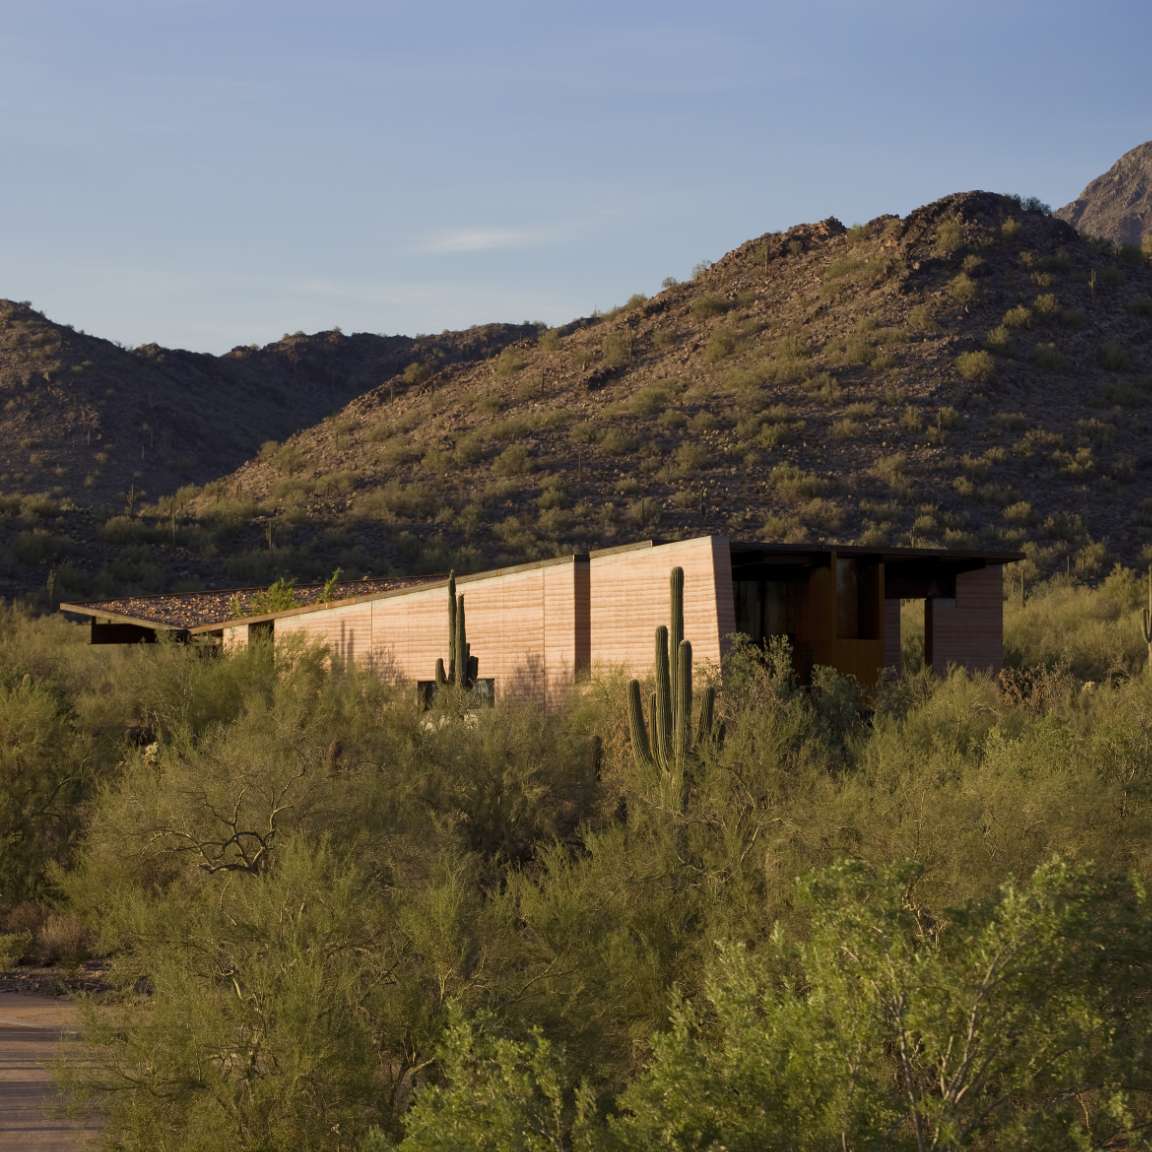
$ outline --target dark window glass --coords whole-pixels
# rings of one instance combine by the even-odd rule
[[[874,560],[858,558],[838,558],[836,564],[837,631],[840,639],[875,639],[879,633],[879,562]]]

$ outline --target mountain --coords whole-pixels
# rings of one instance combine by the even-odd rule
[[[20,496],[83,507],[119,509],[191,484],[201,484],[239,466],[269,440],[281,439],[337,410],[356,395],[404,372],[413,362],[444,363],[487,355],[532,329],[525,326],[499,326],[421,338],[327,333],[288,336],[266,347],[238,348],[222,357],[167,349],[153,344],[130,350],[52,321],[26,304],[0,300],[0,485],[7,500]]]
[[[1152,140],[1127,152],[1106,172],[1091,182],[1077,199],[1057,211],[1056,216],[1072,225],[1085,235],[1118,244],[1139,247],[1146,236],[1152,235]]]
[[[0,590],[37,589],[45,599],[327,578],[339,566],[345,578],[383,577],[497,564],[642,538],[719,531],[746,538],[1022,548],[1032,575],[1068,570],[1098,576],[1115,560],[1143,563],[1152,517],[1152,267],[1136,250],[1100,245],[1029,201],[972,191],[849,229],[833,218],[750,240],[685,282],[558,328],[501,327],[413,340],[323,333],[213,358],[152,348],[128,351],[51,324],[24,307],[8,305],[2,327],[9,396],[0,415],[10,475],[0,502]],[[135,483],[150,496],[128,508],[123,490]]]
[[[974,191],[849,229],[833,219],[754,239],[659,295],[516,342],[489,360],[446,366],[401,395],[379,387],[199,493],[193,503],[202,524],[244,511],[249,555],[269,540],[266,566],[233,571],[297,571],[322,557],[382,574],[515,559],[635,539],[716,530],[747,538],[1024,547],[1035,571],[1099,571],[1114,558],[1139,561],[1152,517],[1152,269],[1135,253],[1102,248],[1030,202]]]

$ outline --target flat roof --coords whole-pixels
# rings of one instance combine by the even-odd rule
[[[351,581],[336,585],[325,599],[326,585],[292,587],[296,602],[290,607],[269,613],[255,610],[254,603],[268,590],[262,586],[188,593],[127,597],[89,603],[60,603],[59,611],[117,623],[130,624],[145,628],[198,634],[236,625],[254,623],[323,610],[356,605],[367,601],[424,590],[447,587],[449,574],[436,574],[416,577]],[[570,563],[583,558],[571,554],[512,566],[455,576],[458,585],[524,571]]]
[[[124,597],[83,604],[62,603],[59,610],[106,620],[164,630],[193,631],[222,626],[229,621],[273,618],[291,609],[273,613],[260,613],[253,608],[254,601],[268,590],[262,587],[246,587],[188,593]],[[428,581],[427,577],[417,579],[400,579],[351,581],[336,585],[324,600],[325,584],[293,587],[296,603],[293,607],[324,607],[384,593]]]
[[[59,610],[96,619],[158,630],[196,634],[233,626],[358,604],[371,600],[446,586],[448,575],[440,574],[405,578],[365,579],[338,584],[325,595],[326,584],[293,587],[295,602],[291,607],[270,613],[257,611],[255,605],[267,588],[253,587],[118,598],[89,603],[62,603]],[[769,561],[775,556],[797,564],[822,562],[832,554],[869,556],[892,560],[951,562],[969,567],[1016,562],[1024,557],[1019,553],[931,548],[912,548],[800,543],[732,542],[730,546],[734,560],[742,556]],[[457,576],[460,585],[478,580],[637,549],[649,548],[672,542],[647,540],[584,554],[564,556]]]
[[[757,552],[786,556],[822,558],[834,553],[839,555],[880,557],[884,559],[913,560],[951,560],[961,562],[981,561],[985,564],[1002,564],[1016,562],[1024,559],[1023,553],[992,550],[902,547],[804,543],[782,544],[766,542],[732,541],[731,546],[733,556]]]

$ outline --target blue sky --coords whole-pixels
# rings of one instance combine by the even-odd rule
[[[1062,204],[1126,150],[1152,136],[1152,5],[1142,2],[875,0],[531,3],[207,0],[0,0],[0,296],[29,300],[55,318],[124,343],[158,342],[212,352],[319,328],[417,333],[499,319],[558,322],[618,303],[764,232],[833,214],[850,224],[972,187],[1019,192]]]

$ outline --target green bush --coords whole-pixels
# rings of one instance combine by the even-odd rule
[[[956,359],[956,367],[962,378],[970,382],[984,383],[992,379],[995,373],[995,362],[986,350],[962,352]]]

